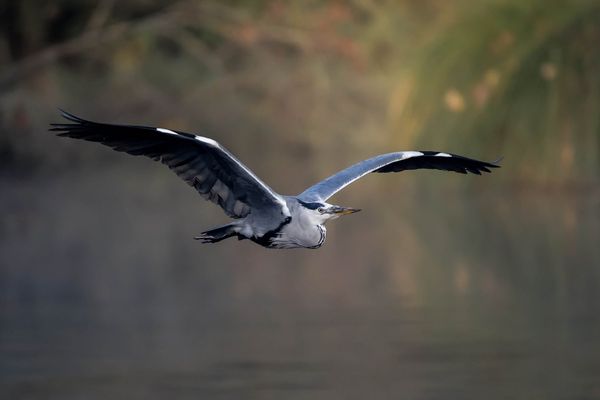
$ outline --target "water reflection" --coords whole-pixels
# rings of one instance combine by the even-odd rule
[[[3,178],[1,204],[4,214],[0,223],[0,349],[1,393],[3,398],[218,398],[305,398],[320,399],[409,398],[414,399],[479,398],[592,398],[600,396],[600,271],[599,267],[600,205],[598,195],[522,194],[506,191],[429,189],[387,193],[398,202],[393,206],[369,197],[344,197],[339,203],[363,207],[364,212],[330,224],[327,245],[318,251],[278,251],[263,249],[249,242],[230,241],[204,247],[191,239],[197,232],[225,220],[214,206],[201,202],[195,194],[164,171],[140,171],[130,168],[25,179]],[[360,189],[344,196],[361,196]],[[363,185],[379,185],[377,178]]]

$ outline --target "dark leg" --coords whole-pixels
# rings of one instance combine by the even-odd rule
[[[198,236],[193,238],[196,240],[200,240],[204,243],[215,243],[233,236],[237,235],[237,232],[235,230],[235,225],[230,224],[203,232]]]

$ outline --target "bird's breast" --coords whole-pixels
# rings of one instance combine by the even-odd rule
[[[292,219],[291,223],[285,226],[276,234],[271,238],[269,247],[278,248],[308,248],[315,249],[321,247],[325,240],[326,236],[326,229],[321,225],[310,225],[308,226],[296,223]]]

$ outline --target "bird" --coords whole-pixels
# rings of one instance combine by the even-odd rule
[[[318,249],[324,244],[327,232],[325,226],[326,222],[360,211],[360,209],[330,204],[327,200],[350,184],[370,173],[387,173],[418,169],[433,169],[480,175],[500,166],[499,161],[485,162],[445,152],[431,151],[401,151],[378,155],[359,162],[328,177],[294,196],[278,194],[221,144],[211,138],[184,132],[157,127],[103,123],[90,121],[61,110],[61,116],[69,122],[50,124],[50,130],[60,136],[101,143],[117,151],[136,156],[144,156],[164,164],[191,186],[205,199],[217,204],[233,220],[229,223],[203,232],[194,238],[204,243],[216,243],[228,238],[248,239],[266,248],[285,249],[297,248]]]

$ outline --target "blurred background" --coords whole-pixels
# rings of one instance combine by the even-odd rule
[[[0,397],[8,399],[198,399],[448,399],[600,399],[600,1],[494,0],[331,0],[290,2],[277,0],[151,1],[0,1]],[[49,122],[60,122],[58,107],[92,120],[159,126],[203,134],[221,142],[280,193],[292,194],[350,164],[373,155],[396,150],[439,150],[491,161],[503,155],[502,168],[482,177],[429,171],[370,176],[335,196],[333,203],[362,208],[360,213],[329,224],[327,244],[319,250],[276,251],[233,240],[202,246],[191,237],[227,219],[160,164],[114,152],[96,144],[60,138],[46,132]]]

